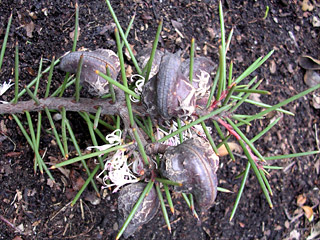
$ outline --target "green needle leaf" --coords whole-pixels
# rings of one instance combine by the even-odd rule
[[[231,222],[235,214],[241,198],[245,185],[246,182],[248,177],[250,168],[251,166],[250,162],[248,162],[244,173],[243,176],[240,187],[238,191],[238,192],[235,203],[234,202],[234,206],[231,213],[230,220]]]
[[[162,31],[163,20],[161,19],[159,23],[157,31],[153,45],[150,57],[147,64],[146,69],[145,81],[146,83],[149,79],[150,74],[152,66],[153,61],[157,47],[161,31]]]
[[[51,167],[51,169],[55,169],[60,167],[72,164],[79,161],[95,157],[109,153],[115,151],[122,149],[126,149],[126,148],[134,143],[135,142],[132,142],[125,145],[116,146],[102,151],[99,151],[81,156],[70,159],[55,165]]]
[[[161,206],[162,211],[164,216],[165,221],[167,225],[167,227],[170,233],[171,233],[171,227],[167,211],[165,205],[163,197],[158,183],[156,183],[156,189],[158,196]]]
[[[179,129],[164,137],[157,141],[159,142],[163,142],[172,137],[190,128],[195,125],[200,124],[201,122],[206,120],[214,116],[219,114],[220,113],[228,110],[231,106],[232,105],[228,105],[224,106],[215,110],[208,114],[199,118],[196,120],[184,126],[183,126]]]
[[[9,18],[7,26],[5,35],[2,45],[0,56],[0,71],[1,73],[1,69],[2,65],[5,52],[7,43],[8,37],[10,30],[10,28],[12,20],[12,13],[11,13]]]
[[[47,83],[47,87],[46,89],[45,96],[43,97],[47,98],[49,95],[49,94],[51,83],[52,78],[53,74],[54,64],[55,60],[55,56],[53,56],[50,67],[48,79]]]
[[[96,69],[96,74],[97,74],[106,80],[110,83],[118,87],[126,93],[130,94],[131,95],[135,98],[139,100],[140,100],[140,96],[135,93],[135,92],[131,90],[127,87],[123,85],[115,80],[114,80],[110,77],[109,77],[106,75],[97,70]]]

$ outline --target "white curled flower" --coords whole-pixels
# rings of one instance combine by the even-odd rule
[[[196,90],[196,95],[199,99],[199,97],[203,97],[206,93],[210,87],[210,85],[208,85],[208,83],[210,79],[210,74],[208,72],[201,70],[200,71],[200,75],[195,75],[199,78],[197,79],[193,79],[194,82],[198,82],[199,85],[197,89]]]
[[[138,182],[140,179],[133,175],[127,163],[128,156],[126,155],[125,154],[125,150],[121,149],[123,150],[118,150],[113,156],[112,158],[108,160],[105,164],[104,170],[97,176],[97,178],[106,171],[107,171],[107,176],[106,174],[103,178],[103,184],[104,184],[103,188],[107,188],[115,186],[117,187],[113,190],[113,193],[118,191],[120,187],[121,187],[127,184],[132,183]],[[109,180],[113,183],[107,184],[107,180]]]
[[[183,112],[183,114],[179,116],[182,118],[191,116],[192,114],[195,110],[195,106],[192,104],[191,103],[193,97],[196,91],[194,88],[191,88],[191,89],[187,97],[186,96],[183,100],[179,99],[178,98],[179,103],[179,107],[176,109],[177,111],[182,110]]]
[[[172,120],[172,124],[169,124],[167,121],[166,123],[169,127],[168,131],[166,131],[159,127],[157,127],[157,140],[161,139],[163,137],[168,135],[177,130],[178,130],[178,126],[177,122],[173,121]],[[180,144],[180,139],[179,135],[175,135],[164,142],[164,144],[172,146],[176,146]],[[182,133],[183,139],[184,140],[188,140],[186,139],[192,138],[192,134],[190,129],[188,129]],[[182,121],[182,126],[185,125]]]
[[[0,84],[0,96],[1,96],[13,85],[15,84],[13,83],[11,83],[11,79],[10,78],[8,83],[6,82],[5,82],[2,84]]]
[[[182,133],[183,139],[183,141],[193,138],[193,135],[196,134],[201,137],[206,138],[205,132],[200,124],[196,125],[192,126],[194,127],[189,128]],[[156,136],[157,140],[161,139],[161,138],[170,134],[178,130],[178,126],[177,122],[173,121],[171,125],[167,122],[166,123],[169,127],[168,131],[166,131],[158,126],[157,125],[156,132]],[[178,134],[168,139],[164,142],[162,143],[164,144],[172,146],[176,146],[180,144],[180,138]],[[211,131],[212,133],[211,127],[207,127],[208,130],[211,135]],[[187,124],[181,121],[181,126],[183,126]]]
[[[134,161],[133,161],[132,165],[132,169],[133,173],[138,174],[136,175],[141,175],[142,172],[144,168],[144,164],[142,158],[140,156],[137,152],[133,152]]]
[[[169,131],[166,131],[158,126],[157,125],[156,132],[156,136],[157,140],[161,139],[163,137],[168,135],[174,131],[175,131],[176,127],[172,124],[169,129]],[[176,146],[181,143],[180,142],[179,135],[176,135],[168,139],[164,142],[162,143],[171,146]]]
[[[122,131],[119,129],[117,129],[112,132],[112,133],[107,135],[106,138],[106,140],[110,143],[100,146],[93,146],[87,147],[87,150],[95,149],[99,149],[97,150],[102,151],[110,148],[114,146],[122,144],[121,143],[121,139]],[[115,134],[118,133],[119,133],[119,135]]]
[[[144,77],[138,74],[135,74],[131,76],[130,80],[133,81],[137,76],[138,80],[135,83],[136,87],[135,87],[134,91],[137,95],[141,96],[142,90],[143,84],[144,86],[145,79]],[[139,100],[130,95],[130,97],[129,95],[131,101],[134,102],[139,102]]]

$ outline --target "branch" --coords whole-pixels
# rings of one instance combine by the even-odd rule
[[[39,99],[40,104],[36,104],[33,100],[25,101],[20,101],[16,104],[10,103],[4,104],[0,104],[0,114],[11,114],[22,113],[25,111],[31,111],[29,112],[40,111],[46,107],[53,110],[60,110],[63,106],[68,111],[78,112],[83,111],[92,113],[96,113],[99,106],[102,108],[101,114],[110,115],[118,115],[124,110],[122,109],[127,107],[124,101],[117,101],[116,103],[112,103],[112,101],[102,99],[80,98],[79,102],[75,102],[74,98],[66,98],[48,97],[50,98]],[[145,116],[146,112],[143,106],[136,104],[132,105],[134,115]]]

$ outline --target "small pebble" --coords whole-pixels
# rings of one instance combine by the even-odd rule
[[[57,113],[53,115],[53,119],[56,121],[58,121],[62,119],[62,115],[58,113]]]

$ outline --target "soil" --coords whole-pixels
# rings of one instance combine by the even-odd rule
[[[269,207],[253,173],[249,177],[235,217],[229,222],[230,215],[241,181],[235,177],[244,170],[246,163],[241,154],[236,154],[236,161],[230,161],[229,157],[221,158],[218,172],[219,186],[229,189],[234,193],[219,193],[215,205],[201,217],[201,223],[194,218],[180,197],[174,197],[176,213],[170,216],[172,234],[167,230],[161,211],[147,224],[130,239],[306,239],[315,223],[319,222],[319,155],[314,155],[274,161],[272,165],[283,166],[284,170],[271,170],[268,177],[273,191],[273,210]],[[70,202],[79,189],[75,181],[81,181],[85,171],[77,163],[67,169],[71,171],[68,178],[59,171],[51,171],[58,184],[52,184],[46,175],[34,174],[33,165],[33,152],[11,115],[2,115],[0,121],[0,239],[115,239],[118,229],[117,193],[108,192],[99,200],[92,197],[94,191],[89,187],[79,202],[72,209]],[[247,1],[225,0],[223,5],[227,35],[233,27],[234,32],[227,58],[228,64],[232,59],[234,63],[233,74],[237,76],[259,57],[274,49],[274,54],[252,75],[264,80],[260,88],[270,91],[272,95],[259,97],[264,103],[273,104],[280,102],[308,88],[303,79],[305,71],[298,64],[299,56],[306,54],[316,58],[320,57],[319,38],[319,28],[311,23],[315,17],[319,19],[320,6],[318,1],[310,1],[311,9],[303,11],[300,1],[293,0],[283,1]],[[3,64],[0,75],[0,83],[14,78],[14,52],[16,41],[19,47],[20,75],[20,89],[36,76],[41,56],[45,68],[49,66],[52,58],[59,57],[71,49],[75,18],[75,1],[51,0],[34,1],[1,0],[0,5],[0,42],[2,46],[8,19],[12,12],[13,18]],[[193,1],[136,1],[111,1],[121,26],[125,29],[134,13],[135,21],[128,37],[136,53],[153,40],[159,19],[163,17],[163,28],[158,47],[173,52],[181,50],[188,54],[191,38],[195,38],[197,55],[205,55],[217,62],[220,32],[219,27],[218,2],[213,0]],[[316,140],[319,133],[319,111],[312,106],[312,93],[284,107],[296,116],[283,115],[279,123],[256,143],[257,148],[264,156],[268,156],[316,150],[319,146]],[[78,47],[92,49],[103,48],[116,50],[115,40],[113,32],[115,25],[104,1],[79,1],[80,21],[80,31]],[[45,162],[61,161],[62,157],[51,135],[43,134],[39,150],[46,153]],[[79,115],[70,113],[68,117],[76,130],[76,139],[89,139],[85,124]],[[274,116],[269,114],[265,120],[255,121],[253,125],[245,130],[249,139],[270,123]],[[299,196],[307,200],[301,205],[314,207],[314,220],[309,222],[296,202]],[[56,89],[63,80],[65,74],[57,70],[53,77],[52,89]],[[44,75],[39,92],[44,95],[48,75]],[[258,110],[250,105],[242,109],[245,114],[252,114]],[[11,100],[14,92],[11,88],[0,100]],[[83,150],[92,143],[84,140],[78,143]],[[50,127],[45,119],[43,131]],[[22,122],[26,123],[25,115],[19,115]],[[271,11],[264,17],[267,5]],[[21,232],[16,232],[14,228],[19,228]],[[29,99],[26,95],[21,99]]]

